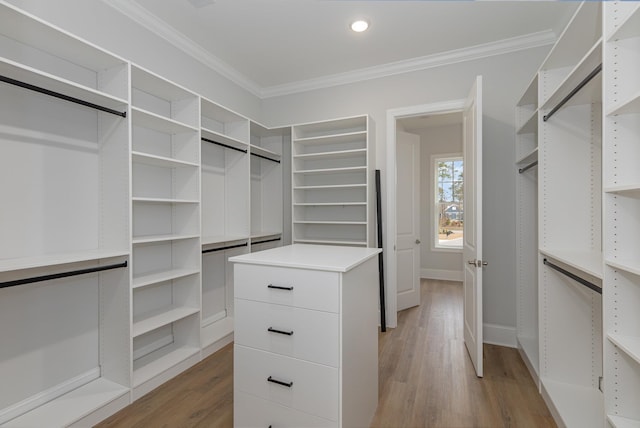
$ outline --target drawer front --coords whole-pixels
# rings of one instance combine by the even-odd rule
[[[236,263],[234,267],[234,296],[239,298],[331,312],[339,312],[339,273],[335,272],[317,271],[299,269],[243,264]]]
[[[272,402],[286,406],[309,414],[334,421],[338,421],[339,407],[339,390],[338,369],[238,345],[234,345],[234,391],[248,393]]]
[[[234,426],[237,428],[256,427],[265,428],[269,427],[278,428],[338,428],[337,422],[318,417],[284,406],[247,394],[237,391],[234,395]]]
[[[338,314],[240,299],[235,299],[235,326],[234,337],[235,343],[321,364],[338,367],[339,359],[339,325]]]

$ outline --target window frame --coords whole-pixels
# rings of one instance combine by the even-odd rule
[[[430,156],[430,160],[431,176],[432,180],[430,188],[431,208],[433,218],[430,229],[430,233],[431,237],[430,242],[431,251],[447,253],[462,253],[463,249],[463,245],[452,247],[439,245],[438,241],[439,217],[439,211],[438,206],[439,202],[438,197],[438,162],[458,160],[463,160],[463,172],[464,170],[464,160],[462,152],[455,152],[451,153],[434,154]]]

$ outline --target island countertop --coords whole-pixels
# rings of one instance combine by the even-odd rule
[[[262,251],[232,257],[228,260],[235,263],[253,264],[326,271],[346,272],[382,252],[380,248],[371,248],[302,244],[294,244]]]

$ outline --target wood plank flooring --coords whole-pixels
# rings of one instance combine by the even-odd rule
[[[422,306],[399,312],[398,327],[379,335],[379,405],[371,426],[375,428],[426,427],[555,427],[553,420],[516,350],[492,345],[484,345],[485,378],[478,379],[465,349],[462,334],[462,288],[459,282],[422,280]],[[147,427],[233,427],[233,346],[229,345],[98,425],[99,428],[116,427],[138,428]]]

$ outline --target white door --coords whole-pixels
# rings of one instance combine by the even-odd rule
[[[420,305],[420,149],[420,139],[418,135],[398,131],[396,138],[396,196],[396,216],[397,230],[396,243],[397,305],[397,311]]]
[[[464,222],[463,245],[464,297],[464,340],[478,377],[483,377],[483,325],[482,302],[482,271],[483,267],[482,256],[482,77],[478,76],[466,101],[463,113],[464,192]]]

